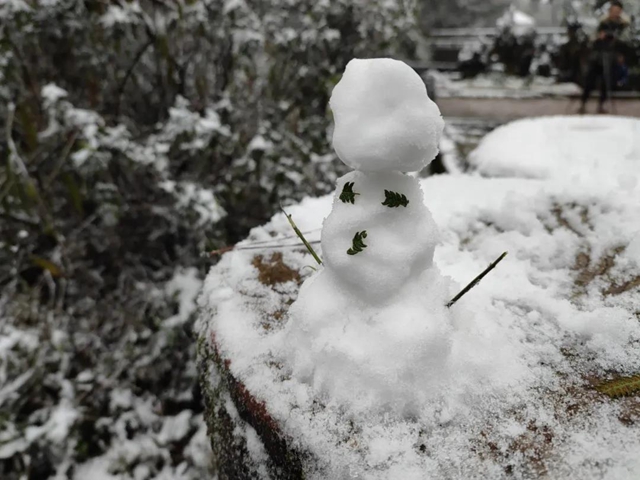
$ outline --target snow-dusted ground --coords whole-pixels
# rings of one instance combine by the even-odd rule
[[[428,73],[435,78],[437,97],[488,98],[531,98],[551,96],[562,96],[578,95],[582,92],[578,85],[571,83],[557,83],[555,79],[536,76],[528,78],[524,78],[509,76],[499,72],[478,75],[477,77],[469,79],[460,79],[457,72],[450,73],[445,72],[432,71]]]
[[[511,366],[518,374],[506,389],[491,386],[457,397],[447,385],[413,417],[399,417],[376,410],[349,409],[317,394],[312,385],[289,378],[286,364],[279,363],[287,306],[297,295],[298,285],[293,280],[272,286],[265,284],[254,258],[257,253],[269,258],[275,250],[282,251],[284,264],[308,276],[314,261],[304,250],[272,246],[296,244],[284,215],[277,215],[268,225],[253,230],[249,239],[223,258],[208,276],[201,301],[204,311],[201,333],[209,339],[213,331],[222,356],[231,360],[230,369],[267,408],[296,447],[311,451],[316,461],[308,466],[310,478],[491,478],[636,479],[640,473],[640,403],[637,396],[613,400],[598,393],[594,386],[607,379],[640,373],[640,189],[628,167],[640,166],[636,120],[585,117],[580,119],[543,119],[506,126],[486,138],[472,156],[480,174],[434,176],[421,181],[425,201],[441,231],[442,242],[436,250],[435,263],[461,287],[505,250],[510,254],[487,278],[453,307],[459,315],[491,327],[480,333],[478,344],[501,338],[495,349],[516,352],[518,360]],[[319,228],[331,209],[331,196],[306,200],[288,211],[311,241],[317,241]],[[468,371],[451,377],[449,387],[465,380]],[[531,174],[537,164],[545,174]],[[469,356],[481,351],[470,347]],[[496,174],[508,178],[488,178]]]

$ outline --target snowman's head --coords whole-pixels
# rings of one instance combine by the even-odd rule
[[[373,59],[354,59],[350,61],[340,81],[334,89],[329,103],[334,114],[335,126],[333,137],[333,145],[340,159],[350,167],[363,171],[419,171],[431,162],[438,154],[438,144],[444,127],[444,123],[437,105],[429,98],[424,82],[414,70],[403,62],[386,58]]]

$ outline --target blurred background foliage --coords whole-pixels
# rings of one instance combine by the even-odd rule
[[[329,94],[351,57],[392,56],[409,59],[416,55],[415,5],[410,0],[6,0],[0,3],[0,176],[0,479],[90,478],[208,478],[207,446],[194,361],[193,300],[211,260],[200,253],[237,242],[254,226],[264,223],[282,204],[331,191],[340,171],[330,147]]]

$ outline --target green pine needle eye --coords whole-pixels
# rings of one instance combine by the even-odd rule
[[[352,243],[352,247],[347,250],[347,255],[355,255],[358,253],[362,252],[362,250],[368,246],[364,243],[364,239],[368,236],[366,231],[361,232],[356,232],[353,239]]]
[[[405,195],[400,193],[387,190],[385,190],[385,200],[381,205],[387,206],[391,208],[396,208],[400,206],[407,207],[409,201]]]
[[[360,194],[353,191],[354,182],[347,182],[344,186],[339,198],[343,203],[348,203],[355,204],[355,196]]]

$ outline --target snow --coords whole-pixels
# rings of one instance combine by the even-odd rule
[[[221,122],[219,115],[211,108],[206,108],[203,114],[191,110],[189,100],[177,95],[174,106],[169,109],[169,118],[166,123],[158,125],[158,131],[150,135],[142,142],[134,141],[131,133],[125,125],[108,126],[106,121],[100,115],[93,111],[77,108],[66,99],[68,93],[51,82],[42,89],[43,103],[47,111],[48,127],[38,134],[40,138],[46,139],[63,130],[79,133],[75,145],[80,147],[69,156],[76,166],[88,168],[100,162],[107,162],[112,149],[119,152],[132,161],[145,165],[153,165],[166,180],[162,183],[167,185],[172,183],[168,169],[171,146],[181,137],[188,136],[191,141],[180,141],[180,148],[192,153],[207,147],[215,136],[228,136],[232,133]],[[182,195],[180,206],[193,205],[200,215],[202,224],[215,222],[225,215],[210,190],[197,187],[191,182],[185,182],[174,191]],[[139,8],[138,3],[131,3],[129,8],[134,9]]]
[[[16,396],[20,388],[32,378],[34,372],[24,372],[11,380],[10,370],[12,350],[17,349],[22,349],[25,351],[30,351],[37,348],[38,344],[38,337],[31,332],[25,332],[15,328],[10,325],[0,325],[0,409],[12,397]]]
[[[493,73],[481,74],[473,78],[465,79],[460,79],[458,72],[439,72],[432,69],[428,74],[435,78],[437,94],[439,98],[529,98],[552,97],[563,97],[581,95],[581,88],[573,83],[556,83],[556,79],[537,76],[531,76],[526,78],[507,76],[501,73]]]
[[[182,270],[177,270],[174,274],[173,278],[168,282],[165,288],[166,292],[169,296],[177,296],[178,302],[178,313],[164,321],[165,328],[183,324],[188,321],[196,309],[196,305],[195,300],[199,293],[202,286],[202,281],[199,277],[196,267]]]
[[[322,248],[324,253],[326,268],[334,274],[338,283],[356,293],[357,298],[368,304],[381,304],[402,290],[411,279],[432,265],[433,254],[438,238],[437,228],[428,209],[424,205],[419,184],[414,178],[397,172],[368,173],[353,171],[339,179],[331,213],[324,222],[322,234]],[[409,202],[406,207],[391,208],[384,206],[385,190],[400,192],[406,196]],[[356,255],[347,254],[355,232],[367,231],[366,250]],[[353,183],[356,195],[353,204],[340,201],[339,196],[346,183]]]
[[[444,390],[455,395],[469,394],[480,382],[519,377],[518,373],[489,367],[504,353],[502,365],[518,364],[514,356],[491,347],[481,340],[482,332],[468,313],[448,309],[447,304],[458,287],[442,276],[432,260],[439,237],[437,227],[423,201],[423,195],[416,177],[398,172],[398,160],[407,167],[419,153],[405,147],[418,145],[420,150],[429,152],[428,161],[437,153],[443,123],[439,111],[430,102],[423,86],[415,89],[415,98],[408,94],[402,99],[380,95],[381,91],[411,91],[416,75],[403,63],[386,59],[372,59],[363,64],[352,62],[332,95],[332,106],[337,113],[333,144],[348,151],[345,162],[360,167],[339,179],[331,212],[323,223],[321,238],[324,262],[318,273],[305,282],[289,311],[291,320],[285,329],[282,352],[294,378],[311,387],[316,397],[340,403],[351,411],[384,411],[397,416],[423,416],[422,405],[440,399]],[[348,114],[382,138],[384,148],[391,147],[390,154],[374,158],[368,144],[373,139],[363,136],[366,149],[352,148],[353,135],[341,137],[351,126],[342,122]],[[397,134],[406,129],[399,117],[421,120],[424,130],[437,129],[437,135],[420,138]],[[389,122],[375,120],[379,125],[370,126],[358,119],[370,119],[372,113],[393,119]],[[372,74],[380,84],[369,90],[363,74]],[[360,98],[354,90],[362,82],[367,95]],[[372,160],[376,168],[370,170]]]
[[[262,135],[255,135],[249,143],[247,150],[250,151],[271,151],[273,148],[273,144],[269,141],[265,139]]]
[[[66,121],[68,125],[72,125],[81,130],[87,146],[71,154],[71,158],[77,167],[81,167],[91,156],[94,151],[97,150],[100,144],[99,133],[105,123],[103,118],[97,113],[90,110],[75,108],[69,108],[66,113]]]
[[[640,268],[640,229],[633,239],[629,244],[626,250],[629,256],[638,268]]]
[[[640,428],[633,398],[612,401],[593,390],[594,382],[640,372],[639,288],[621,289],[639,277],[640,193],[637,188],[618,188],[616,171],[635,148],[627,137],[630,119],[575,119],[546,119],[517,122],[504,128],[500,159],[510,157],[514,166],[508,178],[491,177],[504,171],[485,164],[482,175],[442,175],[420,180],[424,199],[439,229],[440,243],[434,252],[434,266],[423,274],[433,276],[410,284],[391,301],[375,307],[348,302],[353,288],[324,280],[330,257],[323,238],[321,254],[327,264],[321,274],[304,267],[314,263],[304,249],[281,248],[283,262],[309,279],[299,292],[295,281],[271,286],[261,283],[252,262],[255,254],[272,255],[274,244],[291,244],[289,225],[281,213],[223,258],[207,277],[200,301],[202,309],[201,336],[214,341],[222,357],[230,360],[229,369],[265,405],[293,446],[311,452],[305,467],[309,478],[561,478],[598,478],[635,479],[640,468]],[[288,210],[302,231],[316,231],[335,206],[335,196],[306,200]],[[503,251],[510,252],[504,261],[445,314],[440,301],[470,281]],[[268,319],[313,288],[318,292],[302,315],[293,306],[283,320]],[[365,317],[376,312],[380,317],[364,323],[344,316],[344,311]],[[421,318],[396,308],[418,306],[426,311]],[[301,342],[299,365],[290,359],[294,342]],[[588,168],[580,169],[577,154],[585,155]],[[544,174],[530,175],[540,163]],[[505,135],[513,126],[521,136]],[[450,318],[451,324],[433,322]],[[626,414],[636,420],[622,422]],[[334,308],[335,318],[325,317]]]
[[[181,96],[177,96],[175,105],[169,109],[169,114],[170,118],[166,125],[164,134],[172,137],[189,132],[193,132],[195,137],[191,142],[188,142],[180,148],[187,150],[202,149],[209,141],[214,134],[229,135],[230,133],[227,127],[222,125],[219,115],[212,108],[206,108],[203,117],[197,112],[190,110],[190,104],[188,100]]]
[[[157,478],[173,479],[204,478],[210,462],[210,445],[206,433],[206,424],[202,415],[183,410],[174,417],[163,411],[161,398],[146,391],[141,394],[137,385],[133,390],[126,387],[130,382],[115,382],[113,378],[129,367],[140,372],[140,363],[149,363],[149,369],[156,369],[154,362],[167,350],[157,351],[126,358],[116,370],[110,360],[103,371],[96,365],[75,364],[68,356],[59,358],[72,349],[71,343],[83,351],[94,345],[67,324],[45,325],[46,334],[39,330],[43,322],[16,320],[0,300],[0,411],[9,413],[20,411],[19,406],[29,399],[37,402],[24,418],[8,416],[0,422],[0,460],[14,461],[16,453],[33,462],[41,461],[32,452],[50,450],[56,453],[55,479],[110,479],[127,480]],[[157,293],[147,288],[146,301],[150,303],[160,300],[168,303],[172,300],[164,296],[175,292],[180,321],[196,310],[194,300],[200,285],[195,269],[177,270],[173,278]],[[89,421],[102,438],[109,437],[108,441],[100,444],[101,452],[94,460],[80,454],[88,441],[77,433],[83,429],[85,421]],[[131,345],[148,339],[149,333],[142,330],[122,336],[122,350],[130,350]],[[168,321],[159,326],[166,334],[155,344],[175,341],[170,337],[182,334],[183,326],[170,327]],[[97,413],[82,401],[89,395],[96,395],[96,391],[104,392],[99,394],[102,413]],[[188,381],[184,392],[174,394],[167,392],[167,398],[175,398],[179,401],[194,402]],[[32,393],[34,383],[44,383],[52,393],[43,397]],[[195,366],[192,362],[181,373],[183,377],[195,378]],[[171,460],[176,451],[182,452],[180,465]],[[45,350],[51,350],[49,356],[36,357]]]
[[[0,5],[0,16],[5,17],[9,17],[9,14],[16,12],[27,12],[31,10],[31,7],[23,0],[4,0]]]
[[[171,417],[166,417],[157,439],[162,444],[169,444],[167,443],[178,441],[187,436],[190,429],[190,422],[193,416],[192,412],[189,410],[183,410],[178,415]]]
[[[101,456],[78,467],[74,475],[74,480],[83,480],[87,479],[96,480],[122,480],[122,476],[109,473],[109,461]]]
[[[625,190],[633,191],[636,187],[640,163],[640,120],[621,117],[589,116],[579,116],[565,117],[559,116],[519,120],[496,129],[484,138],[476,149],[469,155],[469,162],[481,175],[496,176],[510,176],[545,179],[556,178],[579,184],[605,182],[612,187],[620,186]]]
[[[109,5],[108,10],[100,17],[100,23],[107,28],[112,28],[117,25],[135,23],[138,19],[142,17],[140,5],[136,0],[132,2],[127,2],[120,5]]]
[[[49,83],[42,88],[41,95],[43,99],[44,106],[49,106],[55,103],[59,100],[68,96],[68,92],[63,89],[52,83]]]
[[[523,35],[534,31],[536,24],[535,19],[529,15],[511,6],[496,22],[496,26],[499,28],[508,28],[512,30],[515,35]]]
[[[270,478],[266,464],[268,457],[261,439],[253,427],[242,420],[239,413],[231,399],[227,394],[224,399],[224,405],[226,410],[231,417],[235,425],[233,435],[239,441],[244,440],[248,455],[248,460],[256,471],[258,478],[266,480]]]
[[[242,0],[225,0],[223,9],[223,13],[227,14],[228,13],[235,9],[240,8],[244,8],[246,7],[246,3]]]
[[[68,437],[70,430],[80,415],[76,408],[67,400],[60,403],[52,413],[49,423],[48,431],[47,435],[53,443],[59,443]]]
[[[226,212],[216,199],[212,191],[209,189],[201,187],[195,183],[189,181],[175,182],[171,180],[167,180],[160,183],[160,187],[164,190],[176,196],[177,200],[177,207],[186,209],[189,206],[199,214],[199,220],[198,224],[202,227],[216,223],[226,215]]]
[[[386,171],[391,163],[395,170],[407,172],[421,170],[437,156],[437,145],[444,126],[438,107],[428,97],[424,83],[416,72],[403,62],[391,59],[354,59],[349,62],[341,79],[332,92],[330,103],[334,116],[333,146],[341,160],[350,167],[364,171]]]
[[[518,25],[527,26],[535,26],[535,20],[530,16],[520,11],[515,11],[514,10],[512,19],[513,17],[514,24]]]

